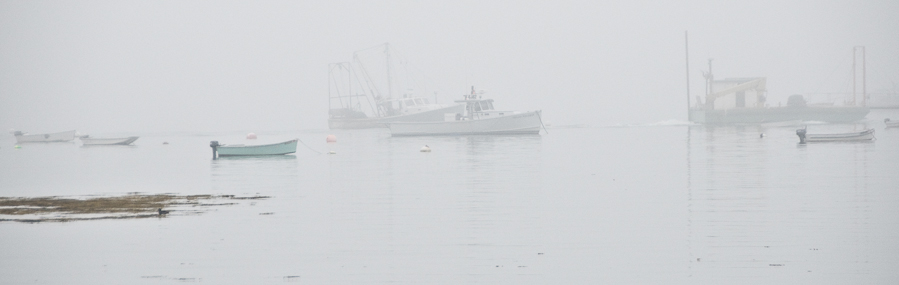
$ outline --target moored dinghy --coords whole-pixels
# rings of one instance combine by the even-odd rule
[[[899,127],[899,121],[892,121],[888,118],[886,118],[885,120],[884,118],[884,122],[886,126],[886,128],[888,128]]]
[[[140,137],[136,136],[119,138],[92,138],[88,136],[84,136],[78,139],[82,140],[83,145],[130,145]]]
[[[210,146],[213,150],[213,158],[220,156],[254,156],[277,155],[282,155],[296,152],[296,150],[298,139],[294,139],[287,141],[278,143],[262,145],[247,145],[239,144],[231,145],[219,144],[218,141],[211,141]]]
[[[807,130],[805,128],[796,130],[796,134],[800,139],[800,143],[815,142],[840,142],[863,141],[870,141],[875,139],[874,134],[874,129],[870,129],[860,132],[830,134],[807,134]]]
[[[24,133],[20,131],[12,131],[13,135],[16,137],[17,143],[42,142],[66,142],[74,140],[76,131],[74,130],[64,132],[41,134],[34,134]]]

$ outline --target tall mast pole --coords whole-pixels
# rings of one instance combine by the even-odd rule
[[[390,69],[390,60],[389,43],[385,43],[386,64],[387,76],[388,82],[387,80],[388,94],[388,99],[392,99],[392,79]]]
[[[709,58],[708,62],[709,68],[709,70],[706,85],[707,86],[706,93],[706,99],[705,103],[707,107],[707,109],[711,110],[714,109],[714,100],[708,95],[710,95],[714,92],[713,89],[713,82],[714,80],[712,70],[712,63],[713,59]]]
[[[862,78],[863,82],[862,87],[862,106],[866,108],[866,96],[867,98],[866,91],[866,51],[864,46],[861,46],[862,54]]]
[[[353,95],[356,95],[352,91],[352,80],[351,80],[353,75],[349,65],[347,64],[341,63],[342,68],[347,70],[348,74],[347,82],[348,92],[347,94],[351,96],[352,97],[349,97],[350,104],[349,109],[352,109],[352,103]]]
[[[856,96],[857,98],[856,91],[856,72],[857,74],[856,67],[856,56],[857,46],[853,48],[853,62],[852,66],[853,78],[853,91],[852,89],[853,100],[852,102],[853,106],[856,106]]]
[[[688,37],[688,31],[685,31],[685,55],[686,77],[686,87],[687,103],[688,121],[692,121],[692,114],[690,111],[691,104],[690,103],[690,91],[689,68],[689,60]]]

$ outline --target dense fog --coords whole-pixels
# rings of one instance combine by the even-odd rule
[[[769,103],[785,102],[791,94],[852,92],[852,47],[865,45],[867,92],[895,93],[899,87],[899,17],[899,1],[684,1],[668,3],[649,1],[598,2],[594,1],[436,1],[245,1],[4,1],[0,3],[0,128],[40,133],[76,129],[85,133],[126,132],[290,131],[327,129],[328,109],[328,63],[351,61],[353,52],[389,42],[410,66],[433,86],[440,102],[456,99],[476,85],[502,109],[542,109],[547,125],[609,125],[686,119],[685,31],[689,32],[690,93],[694,96],[704,93],[703,76],[712,57],[715,77],[767,77]]]

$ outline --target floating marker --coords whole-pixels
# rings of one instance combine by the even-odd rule
[[[428,145],[423,146],[420,150],[420,152],[431,152],[431,150]]]
[[[255,133],[251,132],[246,135],[246,139],[257,139],[257,135]]]
[[[326,142],[331,143],[336,143],[336,136],[332,135],[328,135],[326,138]]]

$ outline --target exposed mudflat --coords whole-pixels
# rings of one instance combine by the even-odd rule
[[[237,204],[237,200],[246,200],[265,199],[270,197],[264,196],[258,196],[238,197],[234,195],[204,195],[144,194],[134,193],[123,196],[111,196],[95,197],[91,196],[71,197],[52,196],[46,197],[0,197],[0,222],[8,221],[32,223],[45,222],[64,222],[84,220],[149,218],[202,213],[207,207],[232,205]],[[169,213],[160,215],[157,209],[163,209]]]

